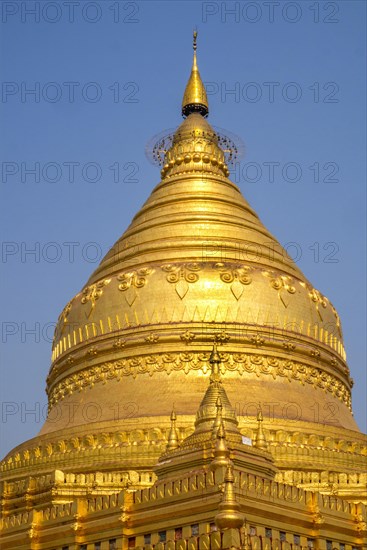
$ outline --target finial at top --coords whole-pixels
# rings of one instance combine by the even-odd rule
[[[193,49],[195,53],[197,49],[197,35],[198,33],[196,27],[193,32]]]
[[[183,117],[186,117],[193,113],[198,113],[205,117],[207,116],[209,111],[208,104],[207,94],[198,69],[196,56],[197,44],[197,31],[196,28],[193,32],[193,47],[194,53],[193,60],[193,64],[190,77],[185,90],[182,105],[182,113]]]

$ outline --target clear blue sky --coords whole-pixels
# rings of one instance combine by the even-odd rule
[[[1,348],[1,455],[38,432],[43,421],[45,380],[50,364],[52,326],[66,302],[81,289],[100,258],[122,233],[159,179],[159,170],[146,160],[144,149],[151,136],[180,124],[180,103],[191,65],[192,27],[198,25],[199,67],[210,92],[210,123],[240,135],[246,146],[246,155],[232,177],[277,240],[299,255],[298,264],[314,285],[332,301],[341,316],[349,365],[355,380],[353,406],[358,425],[366,431],[365,264],[365,158],[365,47],[366,3],[361,1],[319,2],[252,2],[123,2],[105,0],[97,2],[2,1],[1,45],[2,115],[1,158],[2,168],[1,195],[2,255],[1,304],[2,341]],[[26,414],[27,409],[40,410],[40,416]],[[6,418],[5,409],[15,412]],[[26,171],[33,167],[36,175]]]

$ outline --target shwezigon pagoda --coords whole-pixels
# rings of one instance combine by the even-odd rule
[[[173,135],[161,138],[151,153],[162,166],[161,180],[127,229],[78,294],[66,305],[58,319],[52,350],[52,364],[47,380],[49,415],[39,435],[15,448],[1,461],[1,550],[208,550],[232,549],[275,550],[361,550],[366,548],[367,440],[357,427],[351,411],[351,377],[346,361],[340,318],[331,301],[316,290],[261,222],[228,175],[236,145],[207,123],[208,101],[196,61],[196,36],[194,32],[194,61],[181,106],[184,120]],[[252,246],[259,252],[243,259],[238,252]]]

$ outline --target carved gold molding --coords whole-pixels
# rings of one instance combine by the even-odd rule
[[[251,271],[251,268],[245,265],[236,267],[232,269],[224,263],[218,263],[214,265],[220,272],[220,278],[223,282],[227,283],[231,283],[230,289],[233,295],[238,302],[244,291],[244,286],[252,283],[252,279],[250,275]]]
[[[62,464],[72,461],[76,458],[86,461],[93,461],[95,456],[101,459],[101,453],[106,457],[118,456],[121,470],[130,471],[130,461],[132,452],[147,464],[153,464],[166,448],[168,434],[170,425],[167,417],[167,425],[146,429],[140,428],[122,431],[91,433],[69,437],[53,441],[38,442],[35,446],[14,452],[1,462],[0,471],[13,475],[14,470],[27,468],[25,475],[30,476],[29,468],[40,469],[48,465],[51,470],[62,467]],[[360,442],[352,441],[338,437],[333,438],[312,433],[302,433],[302,444],[299,439],[300,433],[282,429],[278,430],[266,430],[266,435],[270,443],[270,451],[274,457],[275,463],[282,460],[283,453],[276,452],[287,446],[287,454],[296,466],[306,455],[307,465],[313,458],[322,457],[324,472],[313,471],[306,467],[303,471],[293,470],[288,460],[286,468],[281,467],[276,479],[280,482],[302,484],[312,483],[322,489],[326,481],[337,486],[351,485],[356,486],[365,484],[366,474],[348,471],[348,465],[354,469],[360,464],[362,469],[367,452],[367,447]],[[12,487],[15,493],[28,491],[28,485],[25,479],[7,481],[4,475],[3,480],[9,485],[7,492]],[[327,457],[331,447],[337,452],[337,457],[341,459],[342,469],[334,472],[335,458]],[[191,435],[194,427],[177,427],[180,441]],[[256,425],[249,429],[247,421],[241,432],[253,437],[256,429]],[[128,461],[126,468],[122,467],[125,456]],[[71,482],[72,474],[66,473]],[[152,443],[156,454],[152,453]],[[45,477],[43,473],[40,482]],[[134,479],[134,484],[139,481]]]
[[[181,132],[179,129],[175,134],[174,142],[165,155],[165,162],[162,168],[161,173],[162,179],[191,172],[205,172],[217,175],[223,177],[228,177],[229,172],[222,149],[218,147],[216,133],[198,128],[190,131],[184,130]]]
[[[102,296],[104,286],[108,285],[111,281],[111,279],[106,279],[99,282],[86,287],[82,292],[81,303],[84,304],[91,302],[91,309],[94,309],[96,301]]]
[[[277,270],[269,271],[242,263],[235,264],[217,263],[212,264],[212,269],[217,273],[221,282],[228,286],[231,293],[238,305],[248,285],[256,285],[257,281],[254,276],[258,273],[268,281],[270,286],[277,292],[279,301],[283,305],[285,310],[299,292],[305,293],[310,303],[316,310],[320,323],[323,323],[324,310],[329,306],[335,319],[335,327],[338,334],[333,334],[333,327],[309,323],[303,326],[303,320],[296,317],[289,320],[284,329],[296,332],[319,341],[334,350],[345,360],[345,353],[343,345],[339,318],[335,309],[325,296],[305,282],[291,277]],[[94,310],[96,303],[101,297],[106,285],[114,286],[111,281],[117,282],[117,288],[122,292],[129,307],[132,308],[142,288],[146,286],[148,277],[154,273],[156,269],[146,266],[135,270],[121,273],[112,279],[105,279],[87,287],[65,307],[59,318],[54,340],[52,358],[53,362],[70,349],[90,339],[106,335],[124,327],[124,316],[118,316],[93,319],[92,323],[76,319],[72,320],[68,334],[64,334],[71,316],[72,303],[77,299],[83,304],[90,303],[87,320]],[[208,270],[208,263],[192,262],[190,263],[174,263],[161,265],[161,269],[165,272],[167,282],[173,284],[178,297],[182,301],[188,293],[191,285],[199,282],[199,275],[203,278],[202,272]],[[132,311],[133,317],[138,324],[147,320],[136,321],[136,312]],[[206,308],[204,308],[202,322],[206,322]],[[216,318],[210,321],[215,322]]]
[[[153,273],[154,271],[153,269],[145,267],[134,271],[129,272],[125,272],[118,275],[117,278],[120,283],[118,287],[120,291],[124,291],[133,286],[136,288],[141,288],[145,286],[147,281],[147,276]]]
[[[155,269],[144,267],[134,271],[126,272],[122,273],[117,276],[117,280],[119,281],[118,289],[125,293],[125,297],[127,304],[131,307],[135,301],[138,295],[137,289],[144,287],[147,283],[147,277],[153,273]]]
[[[199,280],[199,276],[197,272],[201,270],[201,265],[197,263],[189,263],[187,264],[166,264],[161,266],[163,271],[167,272],[166,280],[170,283],[175,284],[175,290],[177,294],[181,300],[185,297],[189,289],[189,284],[197,282]]]
[[[49,405],[50,409],[66,396],[93,386],[97,383],[105,383],[109,380],[114,379],[118,381],[123,377],[131,376],[135,378],[142,373],[151,376],[159,372],[164,372],[168,375],[173,371],[187,373],[200,370],[205,374],[209,371],[209,353],[184,352],[180,353],[168,353],[147,355],[107,362],[81,371],[66,377],[49,391]],[[270,376],[274,379],[279,377],[297,381],[304,385],[305,383],[328,392],[337,398],[351,409],[351,394],[345,385],[336,377],[321,370],[292,360],[273,357],[259,354],[231,353],[221,352],[222,371],[235,371],[242,375],[246,373],[254,374],[258,377],[265,376]],[[262,342],[260,336],[255,345],[261,346]]]

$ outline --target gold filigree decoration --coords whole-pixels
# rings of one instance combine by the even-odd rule
[[[58,320],[58,324],[62,322],[64,324],[67,322],[69,314],[71,310],[72,306],[72,300],[67,303],[67,304],[64,308],[59,316]]]
[[[159,339],[159,336],[153,333],[151,333],[151,334],[146,337],[145,336],[145,341],[149,343],[157,343]]]
[[[170,283],[175,284],[175,290],[177,294],[181,300],[185,297],[189,289],[189,283],[194,283],[199,280],[199,276],[197,272],[201,270],[201,266],[197,263],[190,263],[188,264],[166,264],[161,266],[163,271],[167,272],[166,280]]]
[[[137,297],[137,289],[144,287],[147,283],[147,276],[154,272],[153,268],[145,267],[129,272],[125,272],[118,275],[117,278],[120,283],[118,286],[119,291],[125,292],[125,298],[127,303],[131,307],[135,301]]]
[[[247,266],[238,266],[232,269],[228,269],[228,267],[223,263],[218,263],[214,266],[221,271],[220,278],[223,282],[227,283],[231,283],[230,289],[234,297],[238,301],[242,295],[244,291],[244,285],[248,285],[252,283],[252,279],[249,274],[251,270],[251,268]]]
[[[320,305],[324,308],[328,307],[327,306],[327,303],[325,298],[323,297],[319,291],[313,288],[308,293],[310,298],[315,305],[316,309],[316,310],[321,321],[323,321],[323,318],[319,307]]]
[[[74,532],[76,532],[81,531],[82,527],[79,522],[78,520],[78,516],[77,513],[75,517],[76,521],[71,524],[71,527]]]
[[[264,276],[265,276],[269,279],[271,287],[278,292],[278,296],[284,307],[287,308],[290,302],[288,296],[287,298],[287,293],[291,295],[295,294],[296,290],[293,278],[287,275],[279,275],[272,271],[263,271]]]
[[[230,340],[230,336],[228,334],[225,330],[223,330],[219,332],[214,334],[214,340],[215,342],[223,344],[229,341]]]
[[[118,287],[120,291],[125,291],[132,286],[136,288],[141,288],[145,286],[147,281],[146,276],[152,274],[154,270],[151,268],[145,267],[139,269],[135,271],[122,273],[117,276],[117,279],[121,282]]]
[[[85,288],[82,292],[81,304],[85,304],[89,302],[91,303],[91,308],[88,317],[94,309],[96,302],[101,296],[103,293],[103,288],[111,282],[111,279],[107,279],[91,285]]]
[[[180,335],[181,340],[185,342],[187,344],[191,342],[195,339],[196,335],[193,333],[187,330],[187,331]]]
[[[87,359],[88,358],[92,358],[98,354],[98,350],[96,346],[91,346],[86,352]]]
[[[100,382],[105,383],[112,378],[118,380],[129,375],[135,378],[141,374],[152,376],[156,373],[163,372],[169,375],[172,371],[183,371],[186,375],[191,371],[207,371],[210,353],[181,352],[177,353],[153,354],[131,358],[125,358],[84,369],[77,374],[66,377],[49,390],[49,405],[50,409],[66,396]],[[257,376],[270,375],[273,379],[280,377],[303,384],[309,384],[332,394],[351,409],[351,395],[347,386],[336,377],[321,370],[286,358],[279,358],[269,357],[258,353],[246,354],[221,352],[222,370],[236,371],[241,375],[247,372]]]
[[[39,537],[38,527],[36,523],[34,521],[31,525],[30,529],[27,532],[28,537],[32,540],[38,539]]]
[[[121,349],[125,347],[126,341],[125,339],[119,338],[114,342],[113,347],[116,349]]]
[[[318,527],[319,526],[325,522],[325,519],[322,513],[318,504],[315,504],[312,508],[312,518],[314,525]]]
[[[119,518],[120,522],[124,524],[125,524],[129,521],[130,517],[129,515],[124,512],[119,516]]]
[[[295,350],[296,347],[294,343],[288,341],[284,341],[286,342],[282,342],[284,343],[282,344],[285,349],[290,350]]]
[[[265,339],[261,336],[258,334],[255,335],[251,337],[251,342],[258,347],[262,347],[265,343]]]
[[[357,525],[357,529],[360,534],[361,534],[367,531],[367,522],[365,516],[361,513],[357,513],[355,517],[355,521]]]

